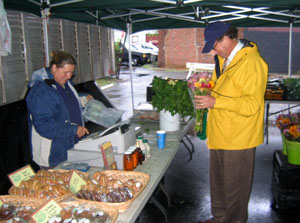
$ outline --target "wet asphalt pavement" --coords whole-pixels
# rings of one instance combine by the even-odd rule
[[[210,217],[210,203],[209,184],[208,169],[209,157],[205,142],[194,136],[189,136],[195,147],[195,151],[193,154],[193,159],[189,161],[189,154],[182,144],[181,147],[164,176],[164,185],[171,198],[171,206],[168,210],[168,222],[173,223],[195,223],[201,219],[206,219]],[[273,202],[272,185],[273,157],[274,151],[283,149],[279,130],[274,125],[276,115],[269,117],[269,144],[265,143],[258,147],[256,151],[255,171],[252,192],[249,204],[249,218],[248,223],[280,223],[299,222],[300,213],[289,211],[283,211],[272,207]],[[134,107],[137,108],[139,104],[146,101],[146,88],[151,82],[154,75],[182,79],[186,77],[188,71],[165,71],[161,70],[145,69],[141,67],[134,67],[132,78],[134,99]],[[123,120],[127,119],[133,115],[132,106],[130,73],[127,67],[122,67],[120,77],[120,81],[112,87],[104,90],[105,94],[116,108],[124,110]],[[137,222],[144,223],[156,223],[165,222],[163,214],[158,210],[154,204],[148,203],[143,210]],[[288,105],[276,104],[271,104],[270,109],[271,113],[288,107]],[[166,206],[166,199],[162,193],[158,198],[163,205]],[[294,111],[299,110],[299,107],[292,110]]]

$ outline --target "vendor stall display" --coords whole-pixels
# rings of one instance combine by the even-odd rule
[[[151,146],[151,157],[141,165],[138,165],[134,171],[108,170],[103,170],[103,168],[95,166],[91,166],[87,169],[83,168],[83,163],[73,163],[65,161],[52,170],[45,170],[35,173],[30,166],[26,166],[10,174],[10,179],[20,183],[11,187],[9,191],[12,193],[20,185],[24,186],[27,184],[33,187],[34,189],[29,189],[23,190],[31,195],[35,195],[35,189],[40,184],[36,183],[28,183],[22,182],[35,178],[42,179],[41,175],[44,176],[53,176],[54,180],[51,178],[43,181],[43,186],[48,187],[48,183],[59,182],[63,185],[67,185],[67,182],[71,182],[68,188],[70,195],[56,194],[57,198],[46,200],[51,197],[49,194],[43,199],[36,197],[25,197],[18,195],[6,195],[12,197],[16,197],[15,201],[22,205],[22,200],[40,202],[44,203],[50,201],[56,202],[60,205],[66,202],[70,206],[94,207],[102,207],[102,211],[106,212],[110,216],[112,220],[105,222],[135,222],[146,203],[150,200],[155,204],[164,215],[167,221],[167,211],[155,198],[154,192],[157,187],[162,188],[161,181],[164,174],[180,147],[180,143],[182,139],[193,124],[192,119],[188,122],[181,122],[181,127],[179,131],[172,132],[168,133],[166,140],[166,147],[162,150],[158,150],[156,146],[156,132],[159,128],[158,121],[153,121],[146,122],[144,119],[142,125],[139,121],[132,123],[132,128],[144,134]],[[100,196],[89,189],[98,187],[100,185],[107,185],[107,187],[99,187],[101,194],[101,198],[110,199],[99,201],[95,199]],[[79,167],[88,172],[76,171],[70,167]],[[27,179],[19,180],[19,175],[27,176]],[[109,212],[117,213],[116,217],[112,214]],[[58,175],[64,173],[64,177]],[[70,180],[70,173],[73,173]],[[112,130],[112,134],[116,133]],[[18,173],[18,177],[14,174]],[[68,168],[65,171],[64,167]],[[111,188],[116,190],[109,190]],[[34,175],[40,175],[39,177]]]

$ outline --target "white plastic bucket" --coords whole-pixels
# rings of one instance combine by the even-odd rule
[[[175,114],[174,116],[168,111],[162,110],[164,111],[160,111],[160,130],[171,131],[175,131],[179,130],[180,126],[180,116],[179,114]]]

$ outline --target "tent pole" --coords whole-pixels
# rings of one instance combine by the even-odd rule
[[[290,25],[289,36],[289,52],[288,67],[288,75],[289,79],[291,77],[292,69],[291,70],[292,64],[292,43],[293,39],[292,41],[293,29],[293,24],[291,21]]]
[[[132,75],[133,77],[132,61],[131,47],[132,41],[131,37],[132,31],[132,23],[127,23],[127,33],[129,42],[128,51],[128,55],[129,65],[130,73],[131,89],[132,105],[132,111],[134,111],[134,99],[133,88],[133,84]],[[125,43],[124,44],[125,46]]]
[[[46,0],[41,0],[42,9],[41,10],[42,19],[42,23],[44,39],[44,45],[46,62],[46,66],[49,66],[49,47],[48,30],[48,22],[49,16],[48,18],[49,12],[49,0],[45,1]]]

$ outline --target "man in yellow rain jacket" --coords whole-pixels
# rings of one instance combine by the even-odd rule
[[[261,56],[255,43],[245,40],[238,40],[238,30],[229,24],[221,22],[216,22],[208,25],[205,29],[205,45],[202,52],[211,54],[215,56],[216,66],[212,78],[216,85],[209,96],[195,96],[195,101],[197,109],[209,108],[207,128],[207,144],[210,151],[210,178],[212,219],[199,222],[228,223],[246,223],[248,218],[248,204],[252,185],[255,155],[256,147],[263,143],[264,103],[264,96],[267,82],[268,66]]]

